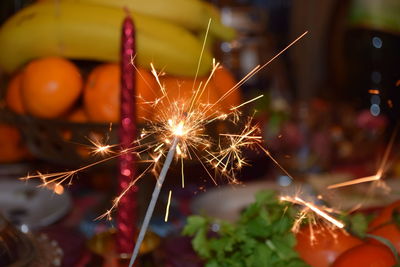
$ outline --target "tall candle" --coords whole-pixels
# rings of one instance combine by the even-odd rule
[[[135,82],[136,78],[135,70],[131,61],[136,52],[135,49],[135,28],[131,17],[127,15],[123,22],[121,42],[121,114],[119,134],[120,142],[122,149],[126,149],[131,147],[136,137],[136,121]],[[134,245],[137,217],[137,187],[132,187],[122,198],[119,203],[117,214],[117,235],[116,239],[118,252],[126,254],[131,253]],[[130,153],[123,153],[119,158],[119,176],[118,181],[119,187],[119,191],[122,192],[127,188],[130,182],[134,177],[136,172],[135,163],[135,156]]]

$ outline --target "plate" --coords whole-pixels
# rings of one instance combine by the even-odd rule
[[[350,181],[360,177],[355,177],[352,175],[344,173],[338,173],[334,174],[318,174],[309,176],[307,181],[317,193],[323,196],[326,203],[335,209],[347,211],[359,209],[372,210],[385,206],[400,199],[400,178],[394,177],[386,177],[380,181],[362,183],[355,185],[333,189],[328,189],[328,186],[339,183]]]
[[[65,215],[71,207],[71,198],[67,191],[65,191],[59,195],[46,188],[40,187],[38,183],[28,182],[12,179],[0,180],[0,212],[11,222],[16,225],[21,226],[25,225],[29,229],[37,229],[52,224]]]
[[[277,194],[284,195],[293,195],[297,193],[301,190],[304,195],[309,195],[309,191],[304,184],[296,183],[296,185],[290,184],[284,184],[287,186],[282,186],[277,182],[275,182],[271,181],[262,181],[252,182],[240,185],[228,185],[211,189],[206,192],[199,195],[192,201],[191,207],[193,214],[199,214],[233,222],[238,219],[240,214],[247,206],[255,201],[255,194],[262,190],[271,189],[277,192]]]

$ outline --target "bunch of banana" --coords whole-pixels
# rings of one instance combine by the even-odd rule
[[[214,6],[206,2],[199,0],[56,0],[57,1],[92,4],[120,8],[126,8],[132,11],[162,19],[193,31],[201,31],[206,29],[208,24],[209,19],[211,19],[210,33],[218,39],[229,41],[233,39],[235,34],[233,29],[225,26],[220,22],[219,13]],[[55,1],[55,0],[44,0],[47,1]]]
[[[126,13],[123,9],[106,6],[72,2],[71,0],[55,1],[33,4],[15,14],[0,29],[0,68],[7,72],[13,72],[31,59],[46,56],[55,55],[73,59],[84,59],[104,61],[119,61],[119,56],[121,25]],[[136,25],[137,53],[137,61],[139,65],[148,68],[151,61],[157,69],[162,69],[171,74],[186,76],[193,76],[196,72],[197,66],[202,45],[201,41],[186,29],[168,21],[131,12]],[[212,61],[212,54],[206,50],[203,54],[199,71],[199,76],[207,73],[211,67]],[[179,0],[161,0],[159,2],[170,2]],[[155,0],[139,1],[140,2],[147,3]],[[82,2],[96,0],[82,0]],[[186,12],[178,10],[182,14]]]

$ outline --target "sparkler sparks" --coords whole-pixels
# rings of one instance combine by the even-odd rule
[[[93,146],[92,149],[92,154],[96,155],[98,154],[102,156],[106,156],[112,153],[112,148],[116,146],[114,146],[110,145],[101,143],[99,140],[95,140],[89,139],[89,142],[91,142]]]
[[[216,121],[229,121],[236,124],[239,115],[237,111],[238,107],[228,113],[221,112],[215,103],[202,103],[198,101],[193,101],[193,98],[200,98],[205,91],[206,84],[200,84],[193,93],[192,98],[188,99],[171,99],[164,87],[160,82],[161,97],[148,104],[158,108],[158,112],[152,120],[147,120],[147,124],[141,131],[140,137],[134,143],[134,147],[118,151],[118,146],[105,144],[96,139],[89,140],[93,146],[92,153],[105,156],[105,158],[75,170],[47,174],[39,173],[20,178],[24,180],[40,179],[43,187],[53,183],[57,186],[66,183],[70,185],[77,174],[82,171],[115,158],[124,153],[131,153],[137,155],[140,159],[138,163],[147,164],[145,171],[138,175],[135,180],[130,183],[126,190],[114,199],[111,208],[98,218],[107,217],[110,221],[112,211],[116,208],[123,195],[142,177],[151,170],[157,176],[159,165],[163,162],[168,150],[175,146],[173,154],[176,160],[180,160],[182,167],[182,186],[184,186],[184,175],[183,170],[184,159],[190,159],[199,160],[204,167],[211,166],[216,172],[226,177],[234,177],[234,171],[247,164],[241,153],[241,149],[248,147],[253,143],[259,142],[262,136],[253,136],[259,132],[258,126],[251,126],[251,119],[246,123],[243,132],[236,134],[228,133],[219,135],[230,140],[222,143],[213,142],[214,138],[206,133],[206,126]],[[219,63],[215,63],[212,73],[219,67]],[[212,174],[206,170],[212,180],[217,184]],[[255,99],[244,102],[241,106],[250,103]],[[228,182],[235,182],[236,178],[230,178]],[[159,73],[154,78],[159,81]],[[152,73],[156,74],[154,68]],[[218,159],[218,163],[213,162]]]
[[[329,189],[334,189],[338,188],[343,187],[354,185],[362,183],[371,182],[380,180],[382,176],[382,172],[380,169],[377,174],[370,176],[359,178],[350,181],[334,184],[327,187]]]
[[[345,226],[345,224],[339,220],[336,219],[328,214],[336,212],[332,209],[327,207],[322,206],[318,206],[310,202],[306,201],[298,196],[281,196],[281,201],[285,201],[302,206],[304,207],[299,211],[296,219],[292,227],[292,231],[295,233],[299,232],[301,225],[304,220],[307,220],[310,230],[310,241],[312,245],[315,241],[315,235],[314,226],[318,225],[320,221],[315,215],[323,219],[320,225],[322,229],[326,229],[334,235],[334,231],[331,231],[335,228],[343,229]]]
[[[166,210],[165,217],[164,221],[166,222],[168,221],[169,213],[170,205],[171,201],[172,191],[170,190],[169,192],[167,205]]]
[[[334,218],[320,208],[310,202],[308,202],[297,196],[294,197],[284,196],[280,198],[283,201],[287,201],[295,204],[299,204],[304,206],[314,212],[321,217],[334,225],[339,228],[343,228],[344,227],[344,223]]]
[[[278,53],[265,64],[257,66],[234,86],[213,103],[201,101],[203,95],[207,94],[207,86],[220,64],[213,61],[213,68],[208,78],[203,82],[193,84],[193,91],[189,98],[174,99],[169,95],[167,90],[159,78],[164,73],[157,73],[151,63],[152,73],[158,85],[161,96],[152,101],[144,101],[141,106],[148,105],[158,111],[151,119],[145,117],[146,123],[142,130],[139,138],[133,143],[131,148],[118,151],[115,145],[102,144],[96,141],[91,141],[93,146],[93,153],[102,155],[106,157],[96,162],[71,171],[48,174],[39,173],[35,175],[21,178],[26,180],[36,178],[41,180],[44,186],[54,182],[58,186],[65,182],[71,184],[74,176],[81,171],[115,158],[125,153],[135,154],[139,159],[138,163],[147,164],[145,170],[135,178],[121,194],[115,198],[110,209],[98,218],[107,217],[110,221],[112,211],[117,208],[120,200],[136,183],[136,181],[151,171],[158,177],[157,183],[139,234],[130,264],[132,266],[152,215],[153,210],[169,167],[174,159],[182,163],[182,186],[184,186],[183,163],[185,159],[196,160],[202,165],[211,179],[217,184],[214,177],[206,167],[210,166],[215,172],[227,178],[230,183],[237,183],[235,172],[248,164],[242,153],[242,149],[256,146],[262,148],[260,130],[257,125],[253,125],[251,118],[242,126],[244,119],[238,109],[262,97],[259,96],[231,108],[227,112],[222,111],[220,107],[221,102],[259,71],[264,68],[308,33],[305,32]],[[206,130],[207,126],[217,121],[225,121],[243,128],[237,133],[220,133],[218,138],[211,136]],[[283,169],[264,147],[264,152],[279,166]],[[162,163],[160,174],[158,170]]]
[[[359,178],[344,182],[331,185],[326,188],[330,189],[335,189],[348,186],[364,183],[369,182],[373,182],[380,181],[386,171],[388,163],[389,156],[391,152],[399,126],[397,126],[392,134],[389,142],[385,150],[384,155],[377,172],[375,175]]]
[[[139,174],[138,178],[142,177],[151,170],[156,176],[160,164],[176,138],[175,159],[180,159],[182,166],[182,186],[184,185],[183,165],[184,159],[198,160],[205,167],[210,166],[217,173],[229,178],[229,182],[237,182],[234,175],[235,171],[248,164],[243,157],[241,150],[254,144],[259,144],[261,140],[258,127],[251,125],[251,119],[246,123],[242,131],[237,134],[231,133],[221,133],[219,138],[226,138],[225,142],[214,142],[215,138],[206,133],[206,127],[216,121],[229,121],[234,124],[242,123],[241,114],[237,110],[263,96],[259,96],[233,107],[227,112],[221,112],[219,104],[240,86],[308,33],[306,31],[262,66],[257,66],[234,86],[213,103],[205,103],[200,101],[201,96],[206,93],[207,86],[216,70],[220,67],[219,63],[214,62],[210,76],[204,83],[200,83],[197,88],[193,87],[193,92],[189,99],[172,99],[169,95],[167,90],[160,80],[162,73],[158,73],[151,64],[153,75],[161,92],[161,96],[152,101],[146,101],[142,106],[149,105],[158,111],[152,119],[146,119],[147,123],[141,131],[140,137],[136,140],[131,148],[118,151],[117,146],[102,143],[97,140],[90,140],[93,146],[93,154],[99,154],[107,157],[93,163],[71,171],[44,174],[40,173],[20,178],[24,180],[38,179],[42,181],[43,186],[53,183],[60,185],[65,182],[70,185],[77,174],[82,171],[115,158],[124,153],[133,153],[140,159],[137,163],[148,164],[143,173]],[[116,208],[124,192],[114,200],[111,210],[102,215],[109,217],[112,209]],[[137,180],[136,178],[126,190],[130,190]],[[206,169],[211,179],[217,184],[210,172]]]
[[[214,169],[218,171],[223,175],[228,178],[231,183],[237,183],[235,176],[236,171],[241,169],[244,166],[248,164],[243,156],[243,149],[246,148],[251,147],[255,144],[261,142],[262,138],[260,135],[260,130],[258,126],[251,123],[251,119],[249,119],[244,128],[240,134],[220,134],[220,136],[228,139],[227,145],[224,149],[221,145],[219,145],[220,149],[217,151],[212,153],[212,152],[206,150],[209,156],[207,161]]]

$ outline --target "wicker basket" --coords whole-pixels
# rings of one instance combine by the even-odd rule
[[[51,163],[68,166],[79,166],[92,163],[98,160],[100,156],[97,156],[90,153],[90,149],[93,145],[89,140],[97,140],[111,144],[118,144],[117,134],[118,130],[118,125],[103,124],[97,123],[79,123],[54,119],[55,120],[46,119],[42,119],[30,116],[16,114],[6,109],[1,110],[0,121],[12,124],[19,128],[29,149],[33,155],[39,159],[44,160]]]
[[[30,116],[17,114],[5,109],[0,109],[0,121],[14,124],[19,128],[30,151],[37,158],[51,163],[73,167],[80,166],[92,163],[102,159],[101,155],[95,155],[91,152],[93,145],[89,140],[97,140],[107,144],[118,144],[118,124],[84,123],[79,123],[54,119],[42,119]],[[226,131],[234,126],[226,122],[214,121],[207,129],[207,133],[213,136],[218,136],[218,133]],[[109,160],[111,163],[116,161]]]

